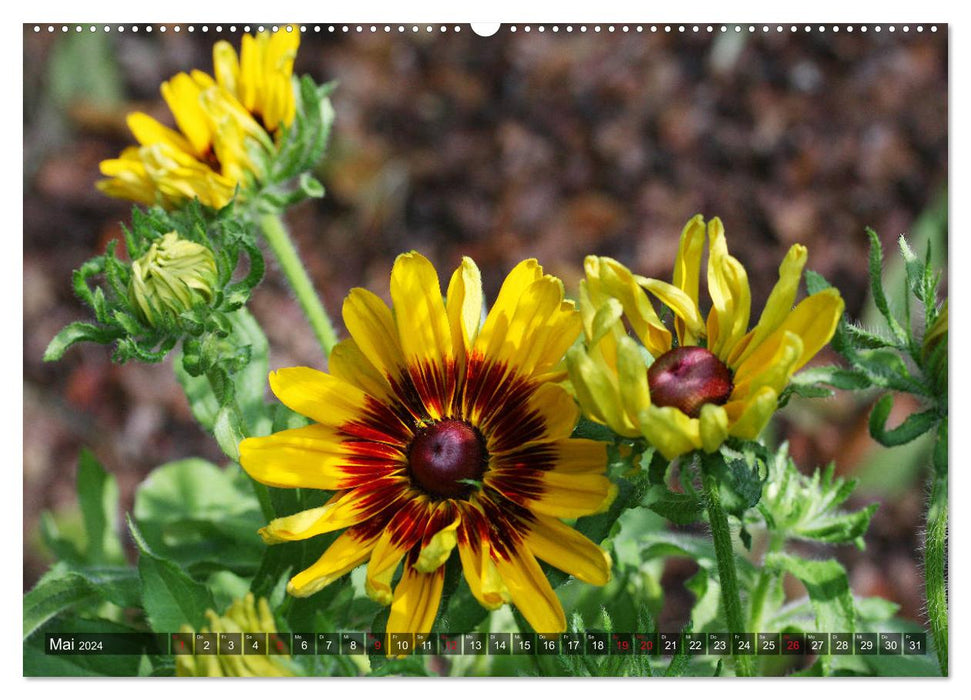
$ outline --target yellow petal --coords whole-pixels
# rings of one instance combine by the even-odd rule
[[[383,533],[379,536],[371,554],[366,574],[365,587],[366,594],[373,600],[383,605],[391,605],[393,598],[391,583],[395,571],[408,550],[408,546],[400,546],[401,543],[395,544],[390,530],[386,528]]]
[[[583,348],[574,347],[567,354],[567,364],[570,380],[578,401],[585,415],[606,425],[616,432],[627,437],[636,437],[640,434],[637,428],[624,413],[617,378],[602,361],[596,362]]]
[[[788,383],[794,371],[794,367],[803,354],[803,343],[801,338],[793,332],[785,331],[777,343],[773,342],[775,350],[770,359],[760,367],[752,363],[747,363],[744,368],[745,372],[739,372],[734,386],[733,395],[742,397],[755,392],[765,386],[771,387],[777,394],[781,393]]]
[[[755,440],[768,422],[778,405],[778,394],[770,387],[766,386],[760,389],[748,399],[745,407],[738,420],[730,426],[729,434],[742,439]]]
[[[669,460],[702,447],[698,419],[692,419],[676,408],[668,406],[662,407],[653,405],[641,414],[640,426],[645,438]]]
[[[803,245],[795,244],[789,250],[779,267],[779,279],[770,294],[756,327],[749,333],[750,339],[746,344],[738,346],[741,352],[736,352],[728,358],[730,367],[737,368],[754,349],[758,347],[784,320],[791,310],[797,294],[802,273],[807,257],[807,250]]]
[[[452,335],[453,348],[464,348],[466,352],[470,351],[478,334],[483,312],[483,297],[480,271],[472,259],[464,256],[461,264],[453,274],[446,293],[446,308]]]
[[[519,300],[526,288],[536,280],[542,278],[543,274],[542,268],[535,259],[527,259],[516,265],[509,273],[504,281],[499,293],[488,314],[476,340],[476,348],[482,351],[490,345],[494,336],[501,338],[505,336]]]
[[[728,416],[723,406],[712,404],[704,404],[701,409],[699,419],[699,434],[702,448],[709,453],[717,451],[728,435],[729,421]]]
[[[626,318],[634,332],[651,354],[656,357],[671,348],[671,334],[660,321],[647,295],[638,284],[630,271],[620,263],[608,257],[600,257],[598,265],[589,267],[587,273],[591,291],[599,283],[600,294],[615,298],[622,304]],[[596,275],[591,278],[591,271]]]
[[[279,400],[291,409],[324,425],[337,426],[360,419],[366,407],[368,397],[361,389],[331,375],[306,367],[283,368],[269,374],[270,387]]]
[[[343,438],[330,426],[316,424],[282,431],[266,437],[244,439],[240,444],[240,463],[250,476],[261,483],[280,488],[297,487],[327,490],[337,490],[343,488],[341,484],[349,475],[342,467],[348,462],[348,454],[341,446]]]
[[[735,375],[737,383],[745,382],[761,372],[775,354],[786,333],[793,333],[801,338],[803,345],[802,352],[792,368],[792,372],[797,371],[817,353],[832,338],[844,308],[844,303],[836,289],[829,288],[808,297],[798,304],[779,326],[738,365]]]
[[[401,633],[422,634],[430,632],[439,607],[444,579],[444,566],[430,573],[422,573],[405,564],[402,577],[395,590],[386,629],[388,634]]]
[[[454,520],[431,536],[422,547],[417,560],[414,565],[418,572],[429,573],[439,568],[446,562],[457,543],[457,536],[456,532],[461,522],[461,518],[457,514]]]
[[[411,366],[429,365],[443,368],[446,358],[454,358],[451,333],[445,309],[437,273],[431,263],[417,252],[398,255],[391,273],[391,292],[399,341],[406,361]]]
[[[511,550],[508,559],[497,555],[494,560],[499,573],[508,589],[512,601],[537,633],[560,633],[566,630],[566,621],[562,606],[531,552],[524,548]]]
[[[570,574],[582,581],[595,585],[605,585],[611,579],[611,560],[609,554],[575,530],[556,519],[538,515],[530,524],[530,528],[525,538],[525,543],[535,556],[560,570]]]
[[[471,537],[460,538],[458,549],[466,580],[473,595],[482,606],[490,610],[497,609],[510,600],[508,590],[502,580],[490,555],[490,547],[488,539],[473,539],[479,536],[475,534]]]
[[[542,493],[529,503],[528,507],[535,512],[559,518],[574,518],[606,511],[617,494],[617,487],[602,474],[588,473],[570,473],[563,470],[541,472],[540,479],[542,486]]]
[[[693,217],[684,227],[681,236],[673,274],[673,285],[685,293],[696,309],[699,305],[699,284],[701,260],[704,248],[705,236],[705,226],[703,218],[700,214]],[[697,327],[689,326],[679,317],[674,320],[680,345],[695,345],[704,331],[698,331]]]
[[[706,333],[705,324],[697,304],[689,294],[675,286],[655,279],[636,276],[637,283],[657,297],[660,301],[671,309],[675,316],[676,329],[679,328],[679,344],[693,344]]]
[[[619,340],[617,349],[618,363],[618,382],[623,409],[625,413],[625,422],[629,423],[632,427],[637,425],[638,415],[650,405],[650,396],[648,382],[647,367],[641,350],[631,338],[624,336]]]
[[[708,287],[713,306],[708,317],[708,327],[707,348],[721,359],[725,359],[745,333],[749,319],[751,302],[750,292],[744,267],[734,258],[729,255],[721,219],[715,218],[708,224],[709,242]]]
[[[193,152],[193,146],[179,133],[163,125],[149,115],[139,112],[133,112],[127,116],[127,123],[136,140],[141,144],[148,145],[159,143],[164,143],[175,149],[189,153]]]
[[[213,62],[214,72],[217,83],[231,94],[238,95],[239,63],[236,51],[228,41],[219,41],[213,47]]]
[[[328,364],[328,371],[334,376],[348,383],[356,386],[372,397],[381,400],[386,400],[391,394],[391,388],[386,377],[374,367],[368,358],[361,350],[353,338],[345,338],[332,349]]]
[[[607,462],[607,443],[597,440],[577,438],[569,438],[550,442],[547,446],[554,451],[554,470],[559,473],[580,474],[588,473],[599,474],[605,474]]]
[[[398,378],[404,365],[404,360],[392,312],[381,299],[371,292],[362,288],[353,288],[343,302],[342,315],[347,330],[362,352],[382,375]]]
[[[369,556],[377,538],[361,539],[352,530],[341,534],[315,563],[289,580],[287,588],[288,593],[296,597],[306,597],[312,595],[364,562]]]
[[[168,81],[162,83],[161,92],[171,111],[180,130],[192,145],[193,153],[201,158],[208,152],[212,144],[212,132],[208,123],[207,116],[200,103],[200,86],[186,73],[179,73]]]

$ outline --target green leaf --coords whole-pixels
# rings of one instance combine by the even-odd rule
[[[118,493],[117,484],[113,476],[109,475],[91,452],[84,448],[79,457],[77,482],[78,496],[87,538],[87,550],[84,555],[87,562],[105,564],[124,562],[119,532]]]
[[[705,510],[704,504],[698,496],[694,494],[676,493],[663,486],[653,486],[648,490],[643,505],[675,524],[680,525],[687,525],[701,520]]]
[[[929,409],[923,412],[909,415],[900,425],[895,428],[888,430],[885,426],[893,407],[893,395],[885,394],[877,402],[872,409],[869,422],[870,435],[883,446],[890,447],[905,444],[934,428],[940,417],[934,409]]]
[[[118,337],[117,333],[90,323],[78,321],[70,324],[64,328],[52,339],[44,353],[43,360],[47,362],[60,360],[68,349],[73,345],[79,342],[88,341],[106,345]]]
[[[848,632],[855,631],[855,608],[845,569],[836,559],[820,560],[808,560],[792,555],[776,552],[767,554],[764,566],[787,572],[799,579],[807,589],[811,603],[816,614],[816,631],[829,631],[838,630]]]
[[[927,396],[931,393],[921,382],[914,378],[901,356],[894,351],[889,349],[861,351],[855,355],[854,364],[858,369],[866,374],[874,385],[911,393],[921,396]]]
[[[745,511],[755,506],[761,500],[763,485],[767,475],[763,458],[752,450],[754,443],[745,443],[745,450],[741,452],[731,449],[726,445],[722,447],[720,458],[706,459],[704,468],[712,468],[718,481],[722,505],[729,513],[741,518]]]
[[[265,547],[256,532],[265,522],[247,477],[235,465],[222,469],[202,459],[190,458],[163,465],[155,469],[138,488],[135,495],[133,514],[148,546],[160,555],[173,560],[184,567],[208,562],[241,574],[251,574],[256,570]]]
[[[231,459],[238,462],[239,458],[239,444],[245,437],[241,418],[235,406],[222,406],[217,413],[213,427],[213,434],[221,450]]]
[[[847,323],[841,325],[841,330],[854,348],[861,349],[878,349],[895,347],[893,341],[887,339],[878,333],[868,331],[853,324]]]
[[[192,579],[175,563],[154,554],[139,531],[134,521],[129,518],[128,525],[140,553],[138,565],[139,575],[142,581],[144,608],[153,631],[168,633],[179,629],[184,623],[197,630],[205,624],[205,612],[215,607],[211,593],[205,585]]]
[[[47,621],[59,614],[81,604],[98,600],[98,595],[80,576],[62,571],[50,571],[41,578],[33,589],[23,597],[23,639],[27,639]]]
[[[882,279],[882,247],[876,232],[867,227],[866,232],[870,240],[869,266],[869,275],[871,292],[875,305],[886,321],[893,335],[901,346],[905,345],[907,341],[907,335],[896,319],[892,314],[884,291]]]
[[[822,366],[808,369],[801,372],[792,377],[791,383],[802,385],[817,384],[826,384],[844,390],[858,390],[868,388],[871,384],[866,376],[857,371],[833,366]]]

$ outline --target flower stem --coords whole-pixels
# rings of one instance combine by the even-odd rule
[[[716,557],[721,593],[721,599],[730,633],[741,633],[746,631],[743,616],[735,560],[727,514],[721,504],[718,481],[714,472],[717,462],[722,459],[720,453],[710,454],[702,453],[701,468],[703,485]],[[749,677],[755,674],[752,657],[748,655],[735,655],[736,675]]]
[[[931,494],[926,526],[924,554],[925,588],[929,621],[940,668],[943,676],[948,676],[948,608],[946,574],[947,562],[948,494],[947,475],[937,472],[932,478]]]
[[[324,352],[325,356],[329,355],[337,340],[333,325],[315,289],[281,218],[275,214],[264,214],[259,218],[259,223],[269,247],[275,256]]]

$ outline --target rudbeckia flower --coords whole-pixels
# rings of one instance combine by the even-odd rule
[[[278,32],[244,36],[239,57],[228,42],[220,41],[212,48],[215,78],[203,72],[180,73],[161,85],[161,92],[172,113],[178,130],[170,129],[145,113],[137,112],[128,115],[127,123],[139,145],[125,149],[119,158],[102,161],[100,171],[110,179],[98,181],[97,187],[109,195],[149,205],[159,203],[168,208],[176,207],[186,200],[197,198],[205,205],[219,209],[229,203],[238,186],[244,194],[264,177],[261,153],[270,151],[280,128],[293,122],[296,104],[291,78],[293,63],[299,43],[299,32],[282,26]]]
[[[306,368],[283,369],[270,375],[270,388],[285,405],[316,422],[311,425],[241,442],[240,463],[255,480],[271,486],[336,490],[326,505],[272,521],[260,532],[267,543],[301,540],[332,531],[344,530],[315,563],[289,580],[288,592],[308,597],[366,561],[366,594],[390,608],[387,632],[426,633],[432,629],[442,594],[445,563],[456,549],[471,593],[489,610],[511,601],[537,632],[561,632],[567,628],[563,608],[537,562],[537,558],[588,583],[603,585],[610,579],[610,556],[562,521],[602,511],[612,499],[616,489],[606,477],[605,443],[570,437],[580,413],[569,393],[555,382],[565,378],[562,356],[580,333],[581,320],[572,303],[564,301],[562,282],[544,273],[535,260],[523,261],[510,272],[481,328],[483,297],[478,267],[466,257],[452,276],[444,302],[437,273],[429,261],[415,252],[398,256],[391,275],[392,310],[372,292],[354,288],[343,305],[343,319],[351,337],[337,344],[329,359],[329,374]]]
[[[755,327],[749,330],[751,300],[746,271],[738,260],[729,255],[722,222],[716,217],[707,224],[708,252],[707,285],[712,304],[706,318],[699,307],[699,287],[706,232],[705,220],[699,215],[688,222],[682,234],[671,283],[640,277],[610,258],[588,256],[585,262],[586,279],[581,284],[580,296],[586,343],[570,351],[568,361],[572,386],[585,414],[627,437],[643,436],[668,459],[699,449],[714,453],[729,436],[754,440],[769,421],[792,374],[802,367],[832,338],[845,305],[835,288],[810,295],[793,308],[808,250],[802,245],[793,245],[779,268],[779,278]],[[674,313],[674,335],[661,322],[646,292],[650,292]],[[628,326],[641,344],[628,335]]]

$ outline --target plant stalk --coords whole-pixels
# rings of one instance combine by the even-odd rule
[[[308,321],[323,350],[325,356],[329,357],[331,351],[337,342],[337,336],[331,320],[320,299],[281,218],[275,214],[263,214],[259,220],[259,224],[269,247],[276,258]]]
[[[940,668],[943,676],[948,676],[948,611],[947,580],[948,490],[947,475],[936,472],[932,478],[931,493],[926,525],[924,555],[925,591],[927,602],[927,612]]]
[[[722,506],[719,490],[719,484],[713,469],[722,458],[720,453],[710,454],[702,453],[701,468],[703,485],[716,557],[721,593],[721,600],[730,633],[742,633],[746,631],[741,603],[734,551],[731,540],[731,533],[726,512]],[[736,675],[743,677],[750,677],[755,675],[753,658],[748,655],[735,655]]]

